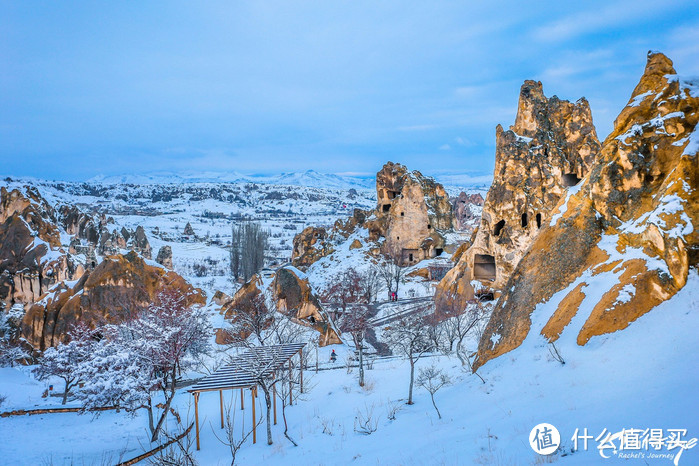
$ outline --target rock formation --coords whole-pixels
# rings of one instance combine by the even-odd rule
[[[410,172],[402,165],[389,162],[376,175],[378,203],[376,213],[376,219],[369,221],[368,229],[385,238],[382,250],[402,265],[411,265],[423,260],[441,255],[446,245],[443,233],[453,228],[452,208],[447,194],[442,185],[416,171]]]
[[[156,262],[162,265],[169,270],[173,270],[173,259],[172,250],[170,246],[166,245],[161,247],[156,258]]]
[[[165,286],[173,287],[188,296],[188,304],[205,304],[205,298],[200,290],[195,289],[176,273],[146,264],[142,258],[132,251],[126,255],[108,256],[93,271],[88,271],[71,287],[64,282],[58,284],[50,290],[36,303],[32,305],[24,316],[21,327],[22,335],[34,348],[41,351],[64,340],[67,332],[73,324],[80,321],[92,326],[105,323],[114,323],[134,315],[152,303],[158,291]]]
[[[295,236],[293,242],[292,263],[297,267],[306,267],[316,261],[332,252],[332,248],[327,240],[328,234],[325,228],[308,226],[300,233]]]
[[[422,260],[438,256],[448,248],[455,249],[455,245],[447,244],[444,233],[453,230],[453,218],[452,207],[444,188],[430,177],[426,177],[417,171],[410,172],[402,165],[389,162],[377,174],[376,180],[378,205],[374,211],[365,211],[356,209],[351,217],[345,221],[337,220],[331,232],[322,228],[308,227],[295,237],[292,264],[298,267],[306,267],[334,251],[333,243],[346,239],[359,227],[368,228],[370,241],[380,243],[380,251],[390,256],[401,265],[413,265]]]
[[[600,155],[589,174],[576,172],[577,176],[585,178],[579,187],[570,190],[553,211],[553,215],[543,220],[547,225],[518,264],[488,324],[479,346],[477,366],[520,345],[530,332],[538,332],[551,342],[557,340],[565,330],[565,336],[582,346],[595,336],[620,330],[677,292],[686,282],[689,268],[699,265],[699,129],[699,83],[686,81],[677,76],[670,60],[661,53],[649,53],[646,68],[627,105],[616,119],[613,131],[603,143]],[[532,311],[539,308],[536,328],[532,327]]]
[[[60,249],[60,233],[55,224],[55,211],[33,188],[25,188],[23,192],[19,190],[7,191],[3,186],[0,190],[0,301],[2,309],[9,309],[17,303],[25,305],[34,302],[53,285],[62,280],[75,278],[83,271]]]
[[[479,194],[468,194],[462,191],[459,196],[452,200],[452,204],[454,216],[455,229],[468,232],[473,232],[480,222],[482,208],[484,201],[483,197]]]
[[[187,223],[185,226],[183,233],[184,235],[194,237],[195,235],[195,233],[192,226],[190,222],[187,222]]]
[[[303,273],[291,267],[284,267],[276,271],[274,279],[267,283],[258,275],[253,276],[234,296],[227,304],[221,295],[224,306],[221,312],[225,318],[231,321],[235,321],[237,313],[244,307],[242,303],[264,293],[267,298],[260,301],[259,305],[274,306],[277,311],[289,317],[296,323],[311,327],[320,333],[319,346],[341,343],[338,334]],[[216,343],[223,344],[229,343],[228,335],[224,329],[218,329]]]
[[[587,176],[600,148],[588,103],[584,98],[572,103],[553,97],[546,99],[540,82],[526,81],[521,88],[519,104],[515,124],[506,131],[499,125],[496,130],[496,159],[493,183],[487,194],[479,227],[471,246],[439,285],[436,296],[438,307],[446,299],[466,300],[473,297],[474,291],[471,281],[476,280],[491,289],[502,289],[518,263],[540,231],[551,218],[553,210],[561,198]]]

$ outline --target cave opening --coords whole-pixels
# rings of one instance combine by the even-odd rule
[[[486,280],[495,280],[496,276],[496,264],[494,256],[486,254],[475,254],[473,272],[475,279]]]
[[[493,232],[494,236],[499,236],[502,230],[505,225],[505,220],[500,220],[495,226]]]
[[[537,228],[539,228],[540,230],[542,223],[542,217],[541,213],[537,213],[536,216],[536,220]]]
[[[567,173],[562,175],[562,179],[563,185],[566,187],[570,187],[575,186],[582,180],[574,173]]]
[[[527,213],[523,213],[521,217],[521,225],[524,229],[525,228],[528,226],[528,217]]]
[[[443,254],[443,249],[441,248],[436,248],[435,251],[435,256],[441,256],[442,252]]]
[[[384,204],[383,207],[383,212],[388,212],[390,209],[391,205],[389,204]]]

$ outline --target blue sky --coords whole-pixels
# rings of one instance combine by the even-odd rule
[[[513,124],[520,85],[524,79],[542,80],[545,93],[574,101],[583,95],[589,99],[600,138],[605,137],[642,73],[648,49],[665,51],[681,74],[699,75],[699,10],[695,1],[513,2],[314,1],[134,2],[0,1],[0,175],[31,176],[54,179],[85,179],[93,176],[160,171],[232,171],[270,173],[308,169],[337,173],[374,173],[389,159],[429,173],[448,172],[491,173],[494,161],[495,126]]]

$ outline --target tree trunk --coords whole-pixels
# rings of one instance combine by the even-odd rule
[[[363,349],[362,340],[355,336],[355,345],[357,346],[359,358],[359,383],[360,387],[364,387],[365,383],[364,378],[363,355]]]
[[[288,431],[288,426],[286,417],[285,412],[286,403],[282,403],[282,415],[284,423],[284,428],[285,426],[284,433],[285,437],[295,446],[299,445],[289,436]]]
[[[411,368],[410,371],[410,375],[409,394],[408,405],[412,405],[413,403],[413,396],[414,376],[414,372],[415,364],[414,360],[410,357],[410,364]]]
[[[147,408],[148,415],[149,421],[149,429],[151,433],[152,437],[153,436],[155,432],[154,419],[152,403],[152,401],[149,397]]]
[[[263,391],[265,396],[266,410],[267,442],[269,446],[273,444],[271,428],[271,409],[272,405],[269,389],[264,382],[259,384]]]
[[[441,414],[435,402],[434,397],[434,393],[430,392],[431,396],[432,403],[434,407],[438,414],[439,419],[442,419]]]
[[[158,439],[160,431],[169,411],[171,403],[174,398],[176,389],[176,367],[173,367],[171,375],[172,380],[170,384],[171,388],[168,396],[167,390],[163,390],[166,398],[166,402],[161,415],[156,426],[152,431],[152,435],[151,442],[156,442]],[[152,419],[151,421],[151,429],[152,427]]]
[[[67,402],[67,397],[69,392],[70,386],[70,382],[69,380],[65,380],[65,384],[63,396],[62,401],[62,405],[65,405]]]
[[[465,358],[462,354],[462,349],[461,351],[462,345],[462,339],[457,340],[456,351],[457,356],[461,362],[462,366],[471,365],[469,364],[468,363],[468,359]]]

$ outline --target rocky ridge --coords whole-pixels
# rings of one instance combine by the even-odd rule
[[[623,329],[657,305],[673,296],[686,283],[689,268],[699,264],[699,165],[697,161],[699,146],[699,82],[685,79],[677,75],[670,60],[663,54],[650,52],[645,70],[627,105],[616,119],[613,132],[606,138],[598,158],[581,184],[568,191],[516,267],[479,343],[477,367],[519,346],[530,332],[533,312],[541,306],[550,312],[542,317],[546,323],[540,331],[548,342],[556,341],[564,331],[573,335],[578,345],[584,345],[593,337]]]
[[[438,307],[451,306],[454,299],[463,304],[482,289],[487,293],[503,288],[520,260],[553,214],[554,207],[566,193],[588,175],[600,149],[588,103],[584,97],[573,103],[555,97],[547,98],[539,81],[525,81],[521,88],[517,115],[514,125],[505,131],[499,124],[496,131],[496,159],[493,183],[486,197],[479,226],[471,245],[460,257],[458,263],[439,284],[435,297]]]

